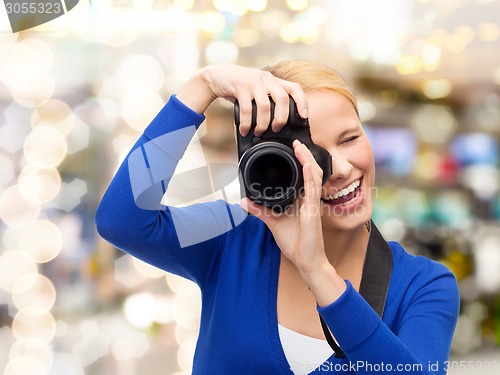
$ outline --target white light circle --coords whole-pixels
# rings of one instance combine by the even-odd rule
[[[47,374],[47,370],[43,363],[35,357],[30,356],[26,355],[20,355],[22,356],[17,356],[10,360],[4,370],[3,375],[42,375]]]
[[[44,275],[34,273],[23,276],[17,281],[12,289],[12,296],[14,305],[20,310],[27,307],[38,307],[48,312],[54,306],[56,298],[56,290],[54,284]]]
[[[20,173],[18,179],[18,186],[20,192],[26,200],[32,203],[39,204],[48,202],[55,198],[61,187],[61,176],[56,168],[39,169],[34,167],[33,165],[26,165]]]
[[[164,105],[163,101],[159,95],[153,92],[147,91],[136,91],[128,94],[123,101],[121,108],[122,117],[130,127],[138,131],[143,131],[156,115],[163,106]]]
[[[37,273],[37,264],[25,254],[19,251],[7,251],[0,256],[0,287],[8,292],[12,292],[13,288],[20,278],[26,275]]]
[[[37,220],[22,230],[19,239],[19,245],[20,249],[31,257],[36,263],[45,263],[54,259],[60,252],[62,248],[62,234],[59,228],[52,222],[45,220]]]
[[[40,204],[32,203],[25,199],[18,186],[15,185],[8,188],[0,195],[0,219],[4,221],[4,223],[11,227],[18,228],[26,227],[35,221],[38,217],[41,211]]]
[[[220,64],[225,63],[229,64],[234,63],[238,60],[239,54],[239,48],[235,43],[227,41],[214,41],[209,44],[206,48],[205,53],[205,58],[208,64],[213,64],[218,63]]]
[[[126,92],[133,92],[137,90],[142,90],[152,92],[157,92],[163,87],[164,79],[164,73],[161,64],[155,59],[149,56],[143,55],[134,55],[126,58],[121,64],[118,73],[119,78],[122,85]]]
[[[9,353],[9,357],[12,361],[13,359],[26,357],[33,358],[37,360],[41,370],[40,374],[47,372],[50,368],[53,362],[53,353],[51,349],[48,344],[35,338],[24,338],[15,342],[12,346]]]
[[[49,342],[54,338],[56,331],[56,323],[53,316],[43,308],[30,306],[22,309],[15,316],[12,323],[12,329],[14,336],[18,339],[26,338],[30,337],[35,338],[45,343]]]
[[[51,127],[45,126],[40,126],[32,130],[26,139],[24,145],[24,154],[29,163],[38,168],[53,168],[59,165],[67,154],[67,142],[63,135],[57,130]]]

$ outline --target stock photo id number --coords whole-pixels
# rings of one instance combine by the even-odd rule
[[[58,18],[71,10],[78,4],[79,0],[52,0],[38,1],[34,0],[30,1],[22,0],[15,1],[11,0],[4,0],[4,4],[12,31],[14,33],[35,27]]]

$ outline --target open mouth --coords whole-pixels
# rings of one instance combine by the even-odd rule
[[[350,203],[354,203],[354,200],[359,197],[361,193],[362,177],[354,182],[349,185],[349,186],[330,195],[321,199],[323,203],[331,205],[347,205]]]

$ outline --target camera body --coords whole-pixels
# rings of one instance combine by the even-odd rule
[[[240,123],[239,118],[239,105],[237,100],[234,105],[235,124],[237,129],[237,143],[239,166],[239,176],[242,195],[261,205],[272,208],[276,212],[283,212],[299,195],[303,188],[303,181],[302,166],[294,154],[292,143],[296,139],[305,144],[313,155],[316,161],[323,171],[322,184],[326,183],[332,173],[332,164],[331,155],[323,148],[317,145],[312,141],[308,119],[304,119],[299,116],[295,101],[290,96],[289,107],[289,115],[287,123],[279,133],[275,133],[270,125],[274,116],[275,104],[270,97],[271,107],[271,116],[268,128],[260,137],[254,135],[256,120],[257,109],[255,101],[252,101],[252,118],[250,132],[244,137],[239,132]]]

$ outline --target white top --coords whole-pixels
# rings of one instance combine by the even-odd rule
[[[298,333],[283,326],[278,323],[279,336],[284,353],[292,371],[296,375],[306,375],[313,371],[322,364],[334,353],[332,349],[329,345],[326,340],[321,340]]]

